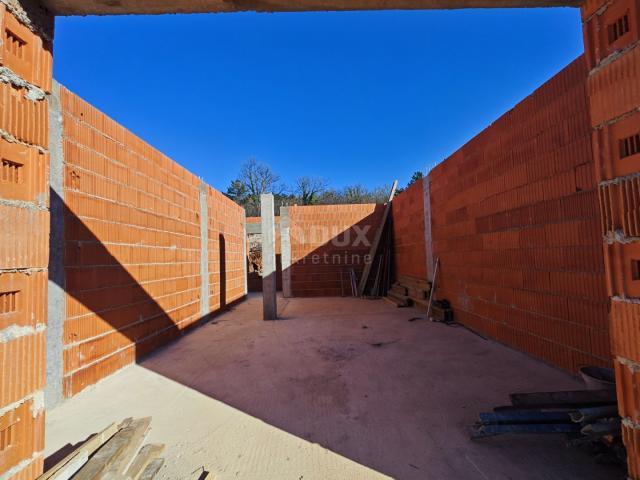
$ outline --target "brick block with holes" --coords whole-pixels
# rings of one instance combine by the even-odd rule
[[[591,131],[586,93],[587,65],[582,56],[431,172],[431,207],[434,256],[440,258],[440,296],[449,300],[458,319],[495,338],[573,372],[583,363],[610,365],[609,330],[607,319],[607,297],[593,156],[590,149]],[[415,204],[409,217],[414,218],[422,216],[422,206]]]
[[[33,478],[39,474],[43,465],[43,458],[41,454],[44,448],[44,414],[43,410],[38,410],[33,400],[29,400],[4,414],[0,419],[0,466],[4,472],[21,463],[33,459],[32,466],[26,468],[26,473],[33,475],[21,478]]]
[[[598,14],[593,15],[585,25],[585,48],[590,68],[593,68],[606,58],[615,53],[619,52],[639,40],[640,16],[640,2],[636,0],[613,0],[605,10]]]
[[[14,143],[10,143],[0,138],[0,198],[30,202],[43,206],[47,206],[49,202],[48,179],[48,167],[49,163],[48,154],[40,151],[36,148]]]
[[[636,112],[602,128],[595,131],[593,135],[593,144],[598,178],[605,180],[610,180],[618,177],[630,175],[640,171],[640,113]]]
[[[9,12],[4,4],[0,4],[0,32],[2,36],[0,43],[0,65],[8,68],[23,79],[47,92],[51,91],[52,75],[52,55],[51,46],[39,36],[23,25]]]

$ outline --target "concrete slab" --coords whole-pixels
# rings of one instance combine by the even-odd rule
[[[190,13],[249,11],[274,12],[281,11],[324,11],[357,10],[424,9],[490,8],[532,7],[579,6],[583,0],[348,0],[177,0],[43,0],[42,3],[51,11],[58,15],[94,15]]]
[[[507,402],[510,391],[577,388],[581,384],[572,376],[491,341],[487,341],[463,329],[408,319],[421,315],[414,309],[397,309],[384,302],[347,298],[280,299],[282,322],[263,322],[261,296],[253,296],[246,302],[141,362],[111,377],[47,414],[46,452],[48,456],[69,442],[77,442],[110,423],[128,416],[154,416],[150,441],[167,443],[166,463],[160,479],[198,479],[204,470],[210,473],[209,479],[374,479],[388,476],[400,479],[440,479],[597,480],[623,478],[623,470],[597,464],[582,451],[565,448],[563,436],[504,436],[473,442],[468,439],[467,426],[475,421],[478,413]]]

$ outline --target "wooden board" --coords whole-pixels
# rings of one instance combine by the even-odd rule
[[[151,417],[134,420],[127,424],[104,445],[96,453],[75,476],[73,480],[94,480],[112,478],[117,478],[123,475],[132,462],[149,430]]]
[[[398,181],[396,180],[393,184],[389,197],[389,201],[385,204],[385,208],[381,222],[376,232],[373,243],[372,243],[369,254],[370,262],[365,263],[362,277],[358,286],[358,296],[363,296],[368,280],[369,275],[371,271],[372,265],[379,247],[380,241],[385,228],[390,211],[392,202],[397,189]]]
[[[88,460],[90,456],[112,437],[118,432],[118,427],[114,422],[101,432],[93,436],[77,448],[40,477],[38,480],[67,480],[73,476]]]
[[[161,456],[164,451],[165,446],[161,444],[150,444],[143,447],[135,458],[133,462],[126,472],[126,478],[133,480],[138,480],[142,475],[149,464],[154,460]]]
[[[160,458],[152,461],[146,468],[141,476],[139,480],[152,480],[158,472],[164,463],[164,459]]]

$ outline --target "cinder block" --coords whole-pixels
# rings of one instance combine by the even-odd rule
[[[26,460],[30,459],[34,453],[44,451],[44,410],[38,408],[31,399],[16,408],[0,416],[0,440],[6,443],[0,450],[0,463],[4,472]],[[37,477],[42,472],[42,456],[36,460],[34,465],[29,466],[26,470],[10,479],[31,479],[36,477],[25,475],[35,473]]]
[[[4,5],[0,5],[0,32],[2,36],[0,43],[0,64],[7,67],[28,82],[39,87],[47,92],[51,92],[52,74],[52,52],[51,45],[43,40],[20,22],[8,11]]]
[[[31,202],[44,206],[48,206],[49,198],[48,178],[49,166],[48,154],[42,153],[35,148],[13,143],[0,139],[0,198],[11,200],[17,200]]]

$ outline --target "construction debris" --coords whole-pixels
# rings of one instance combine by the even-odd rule
[[[159,444],[147,445],[141,447],[150,429],[151,417],[147,417],[135,420],[131,418],[126,419],[118,426],[114,423],[85,442],[47,472],[42,475],[38,480],[139,480],[143,479],[150,480],[155,476],[165,461],[160,457],[164,451],[164,445]]]
[[[610,389],[592,390],[524,393],[510,394],[511,405],[496,407],[492,413],[480,413],[478,422],[471,427],[471,439],[477,439],[504,434],[567,434],[570,446],[587,446],[601,458],[621,463],[625,462],[621,428],[621,419],[619,415],[615,390]]]

